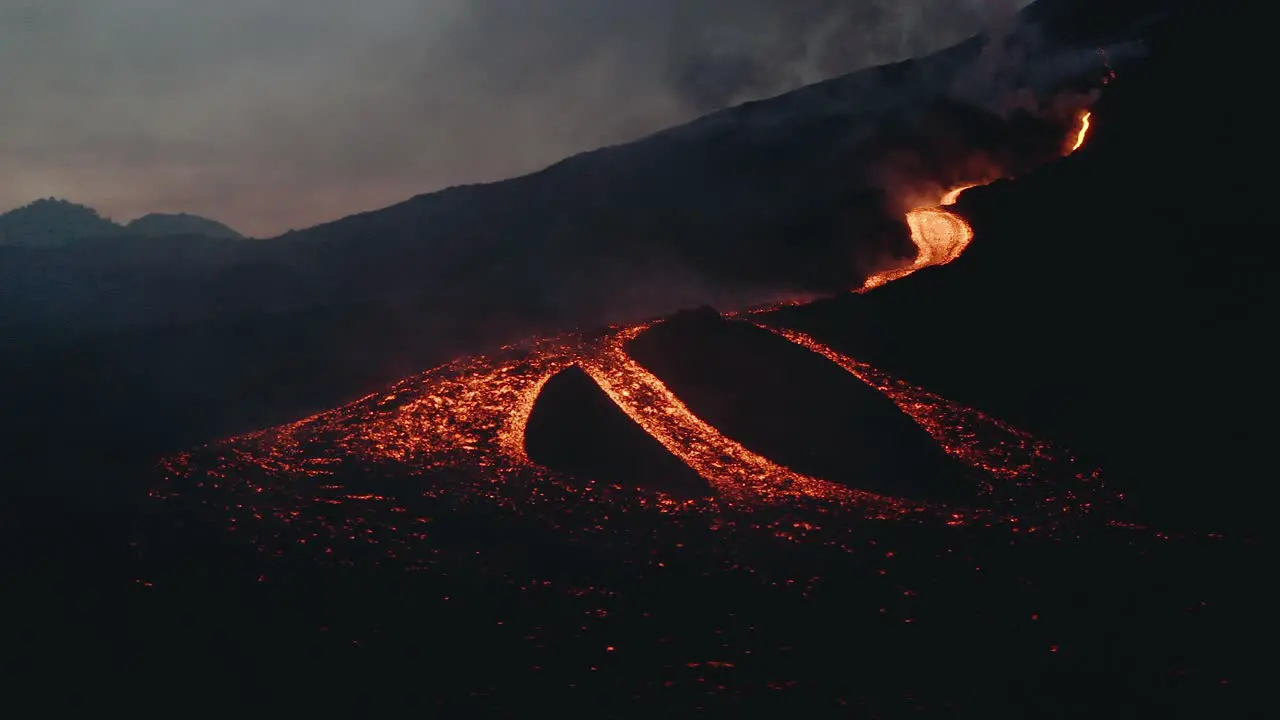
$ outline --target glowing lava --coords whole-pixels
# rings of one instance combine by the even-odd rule
[[[608,338],[599,354],[584,365],[588,373],[623,412],[672,453],[705,479],[726,499],[765,502],[802,496],[858,501],[891,507],[900,503],[871,493],[851,490],[830,482],[806,476],[776,464],[726,437],[687,408],[659,379],[628,356],[622,345],[648,327],[639,325]]]
[[[1070,149],[1070,153],[1078,150],[1084,145],[1091,127],[1091,112],[1084,112],[1080,119],[1081,126],[1077,134],[1076,139],[1073,145]]]
[[[275,429],[257,432],[170,459],[165,464],[169,481],[182,481],[152,495],[172,498],[193,485],[226,493],[233,528],[272,517],[290,524],[303,518],[336,528],[335,520],[314,520],[346,505],[365,534],[376,526],[403,527],[403,518],[376,520],[370,513],[406,511],[388,500],[384,484],[372,493],[358,478],[409,475],[419,480],[402,491],[423,498],[479,498],[513,508],[550,497],[583,499],[582,485],[532,462],[525,451],[525,432],[531,410],[548,379],[567,367],[579,365],[630,419],[715,488],[719,503],[787,506],[806,500],[839,506],[868,518],[890,519],[925,512],[957,524],[981,518],[1018,517],[1029,511],[1057,518],[1088,513],[1091,504],[1106,500],[1094,471],[1082,473],[1069,453],[984,415],[887,376],[796,331],[763,327],[824,357],[886,395],[952,455],[975,470],[972,480],[982,491],[984,508],[966,508],[913,502],[851,488],[793,471],[742,446],[693,413],[662,381],[627,355],[624,345],[653,324],[614,329],[595,339],[569,335],[506,348],[492,356],[455,361],[344,407]],[[646,492],[660,511],[690,509],[658,492]]]
[[[960,186],[945,192],[940,199],[938,205],[916,208],[905,214],[911,239],[917,250],[915,259],[907,266],[876,273],[866,279],[859,292],[864,292],[905,277],[923,268],[950,263],[963,253],[974,237],[973,229],[964,218],[943,208],[955,204],[963,192],[979,185],[975,183]],[[1067,153],[1074,152],[1085,144],[1091,125],[1091,112],[1085,111],[1080,118],[1080,126],[1073,145]]]
[[[1053,474],[1050,468],[1059,463],[1069,465],[1075,461],[1066,451],[999,420],[892,377],[865,363],[840,353],[802,332],[754,323],[758,326],[828,359],[852,375],[883,393],[928,433],[948,454],[973,467],[980,469],[995,479],[1023,483],[1044,479]],[[1076,476],[1077,480],[1094,479],[1090,476]]]
[[[960,507],[914,502],[859,490],[797,472],[752,451],[697,416],[662,381],[629,356],[624,345],[654,324],[617,327],[592,337],[570,334],[505,347],[491,355],[453,361],[351,404],[297,422],[235,438],[163,461],[166,479],[152,497],[178,499],[190,493],[216,494],[198,503],[223,511],[232,530],[249,527],[262,550],[275,543],[347,542],[392,543],[404,553],[422,538],[421,519],[405,521],[412,503],[486,501],[521,513],[539,507],[575,507],[608,502],[608,514],[623,504],[661,512],[719,511],[732,505],[798,507],[800,502],[836,507],[872,518],[936,517],[951,525],[986,519],[1017,523],[1030,512],[1046,520],[1089,514],[1094,506],[1113,502],[1094,469],[1082,469],[1070,453],[973,410],[886,375],[797,331],[759,326],[824,357],[890,398],[948,453],[972,468],[983,507]],[[584,370],[623,413],[716,490],[717,499],[678,501],[659,492],[581,481],[533,463],[525,450],[526,429],[531,412],[549,378],[574,365]],[[914,209],[905,217],[919,253],[909,267],[882,272],[867,280],[864,290],[898,279],[924,267],[949,263],[962,253],[974,237],[968,222],[947,210],[971,184],[943,193],[937,206]],[[1085,142],[1090,116],[1085,113],[1075,147]],[[740,320],[760,316],[749,311],[729,315]]]
[[[952,205],[956,203],[963,192],[977,186],[976,184],[969,184],[953,189],[945,194],[941,200],[940,205],[945,206]]]
[[[911,274],[925,267],[947,264],[962,254],[974,237],[973,231],[968,222],[958,215],[942,208],[956,202],[962,192],[976,186],[971,184],[952,189],[943,195],[938,206],[918,208],[907,213],[906,218],[912,242],[917,248],[916,258],[908,266],[876,273],[865,281],[862,291],[866,291]]]

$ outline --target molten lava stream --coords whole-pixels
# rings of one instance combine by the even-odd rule
[[[980,480],[983,492],[1012,514],[1021,515],[1034,506],[1042,510],[1046,519],[1088,515],[1093,509],[1118,504],[1122,498],[1107,487],[1098,468],[1081,464],[1069,450],[1040,439],[1005,422],[883,373],[871,366],[840,353],[802,332],[755,323],[760,327],[827,358],[848,372],[886,395],[920,426],[950,455],[985,474],[989,480]],[[966,518],[985,514],[984,509],[962,514],[947,510],[958,524]],[[990,480],[1003,481],[999,495]]]
[[[625,354],[624,343],[651,326],[637,325],[588,342],[577,336],[537,339],[526,345],[506,347],[492,356],[456,360],[398,384],[390,391],[281,427],[251,433],[221,444],[231,453],[219,473],[225,476],[231,465],[256,467],[259,474],[308,478],[330,477],[343,458],[412,463],[424,468],[469,467],[494,475],[482,484],[488,488],[501,475],[534,467],[525,452],[525,431],[531,409],[547,380],[565,367],[580,365],[621,409],[667,449],[706,479],[724,497],[732,500],[771,501],[809,497],[851,501],[897,513],[915,509],[914,505],[800,474],[772,462],[728,438],[690,411],[663,383]],[[893,380],[796,332],[773,330],[826,357],[888,395],[950,451],[998,476],[1029,478],[1027,453],[1045,461],[1056,450],[989,418]],[[949,263],[962,253],[974,236],[966,220],[945,209],[971,186],[960,186],[942,195],[938,206],[912,210],[906,218],[919,254],[908,267],[880,273],[866,280],[864,291],[928,266]],[[963,427],[976,420],[1002,437],[1012,454],[981,447]],[[1072,151],[1082,146],[1089,132],[1091,115],[1084,112]],[[188,458],[175,458],[169,473],[175,477],[188,472]],[[761,308],[734,315],[751,315]]]
[[[805,497],[848,501],[873,507],[882,515],[897,515],[912,509],[911,505],[900,500],[853,489],[798,473],[770,461],[725,436],[692,412],[658,379],[626,354],[623,344],[650,326],[644,325],[628,329],[604,340],[599,351],[583,366],[587,372],[622,411],[673,454],[710,483],[723,498],[732,501],[771,503]]]
[[[876,273],[866,280],[861,290],[863,292],[909,275],[925,267],[947,264],[962,254],[974,237],[973,231],[968,222],[961,217],[942,208],[956,203],[961,193],[976,185],[965,185],[949,191],[942,196],[939,206],[934,207],[918,208],[907,213],[906,218],[912,241],[917,249],[916,257],[908,266]]]
[[[1068,152],[1074,152],[1078,150],[1084,145],[1091,126],[1091,112],[1084,112],[1080,119],[1081,126],[1078,132],[1074,143]]]
[[[533,382],[517,391],[510,413],[498,434],[498,443],[501,450],[510,460],[522,465],[533,464],[527,454],[525,438],[529,420],[534,406],[545,385],[559,370],[545,372]]]
[[[943,265],[953,261],[966,250],[974,236],[972,228],[964,218],[943,208],[956,203],[961,193],[981,184],[975,183],[956,187],[943,194],[937,206],[916,208],[905,214],[911,239],[917,250],[915,259],[905,267],[880,272],[868,277],[858,292],[864,292],[909,275],[925,267]],[[1079,118],[1080,127],[1076,133],[1075,139],[1067,154],[1073,153],[1084,145],[1091,127],[1091,112],[1086,111]]]
[[[840,353],[803,332],[755,323],[759,327],[826,358],[857,378],[883,393],[928,433],[948,454],[997,478],[1016,479],[1028,474],[1028,468],[1010,461],[1010,446],[1028,450],[1027,454],[1047,459],[1057,459],[1050,444],[1036,440],[1033,436],[970,408],[960,406],[932,393],[885,375],[870,365]],[[1001,438],[1000,443],[981,439],[973,429],[979,425],[984,426],[986,438]]]

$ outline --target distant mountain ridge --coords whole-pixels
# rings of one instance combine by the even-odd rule
[[[75,240],[90,239],[120,235],[124,232],[124,228],[109,219],[101,217],[97,211],[91,208],[64,200],[50,198],[35,201],[27,205],[0,215],[0,245],[35,246],[61,245]]]
[[[174,214],[152,213],[122,225],[102,216],[93,208],[58,198],[40,199],[0,215],[0,246],[48,247],[88,240],[118,237],[138,237],[197,236],[218,239],[243,239],[242,235],[222,223],[198,216],[184,213]]]
[[[217,239],[244,239],[244,236],[226,225],[217,221],[203,217],[186,213],[169,214],[152,213],[129,222],[124,228],[131,234],[149,237],[156,237],[182,235],[197,235]]]

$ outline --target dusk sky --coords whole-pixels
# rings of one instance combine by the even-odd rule
[[[575,152],[626,141],[743,100],[767,96],[819,79],[946,46],[1026,4],[1025,0],[360,0],[4,0],[0,19],[0,212],[49,195],[87,204],[121,222],[149,212],[193,212],[217,219],[259,238],[377,207],[452,185],[501,179],[537,169]]]

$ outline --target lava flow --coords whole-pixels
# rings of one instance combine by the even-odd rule
[[[1091,126],[1091,112],[1085,112],[1080,119],[1081,126],[1077,133],[1076,139],[1069,152],[1074,152],[1078,150],[1084,145]]]
[[[615,334],[604,342],[599,353],[585,363],[586,370],[610,398],[635,422],[673,454],[706,480],[725,499],[773,501],[804,496],[861,501],[882,505],[894,505],[891,501],[871,493],[853,491],[832,483],[797,473],[774,463],[728,438],[690,411],[657,377],[643,368],[626,354],[623,344],[645,330],[648,326],[637,326]]]
[[[923,268],[950,263],[963,253],[974,237],[973,229],[963,217],[944,209],[956,203],[963,192],[985,183],[971,183],[954,188],[943,194],[938,205],[916,208],[905,214],[911,239],[916,248],[916,256],[910,264],[904,267],[879,272],[867,278],[859,292],[864,292],[905,277]],[[1091,125],[1091,112],[1086,111],[1080,117],[1074,143],[1067,152],[1071,153],[1080,149],[1086,141]]]
[[[615,329],[596,339],[573,335],[505,348],[491,357],[456,361],[399,384],[388,391],[289,425],[254,433],[175,457],[165,463],[167,481],[152,496],[175,499],[196,489],[219,492],[216,506],[230,517],[231,528],[250,528],[272,518],[294,528],[291,532],[253,533],[264,549],[270,537],[296,538],[299,531],[315,540],[336,533],[346,539],[388,543],[387,533],[417,533],[403,515],[413,503],[449,497],[452,502],[487,501],[510,509],[608,502],[612,493],[661,512],[686,512],[734,505],[795,507],[812,501],[876,519],[932,516],[952,524],[1036,517],[1041,526],[1085,515],[1112,499],[1093,469],[1082,469],[1069,453],[984,415],[890,377],[795,331],[765,328],[824,357],[886,395],[954,457],[972,469],[971,480],[979,490],[979,508],[915,502],[854,489],[790,470],[742,446],[693,413],[662,381],[627,355],[624,344],[652,326],[648,324]],[[582,368],[614,403],[643,430],[707,481],[718,497],[710,501],[677,501],[661,493],[577,480],[533,463],[525,452],[525,429],[533,406],[548,379],[574,364]],[[355,518],[336,519],[334,512],[352,512]]]
[[[624,344],[651,326],[646,324],[619,329],[591,341],[575,335],[540,341],[522,351],[511,345],[494,357],[456,361],[350,405],[279,428],[252,433],[204,450],[230,450],[214,474],[217,481],[232,483],[266,475],[281,481],[333,477],[345,462],[407,464],[426,470],[463,469],[476,474],[482,494],[492,495],[491,479],[530,471],[554,483],[557,475],[533,465],[525,450],[525,429],[532,409],[545,383],[558,372],[574,365],[581,367],[622,411],[665,448],[699,474],[727,502],[769,503],[805,497],[852,502],[893,514],[912,504],[805,476],[778,465],[740,445],[695,415],[655,376],[626,355]],[[166,463],[173,477],[189,474],[193,455],[185,454]]]
[[[966,185],[947,192],[936,207],[917,208],[907,213],[906,218],[912,242],[917,247],[917,254],[912,263],[905,267],[879,272],[866,279],[862,291],[878,287],[911,274],[924,267],[946,264],[952,261],[962,253],[973,239],[974,233],[968,222],[958,215],[942,209],[956,202],[962,192],[977,185]]]
[[[228,518],[232,529],[253,527],[257,544],[265,549],[271,537],[304,544],[327,536],[380,543],[399,533],[401,550],[421,533],[405,520],[409,505],[423,500],[494,503],[511,510],[602,503],[616,511],[626,505],[666,512],[720,511],[731,506],[836,507],[870,518],[934,517],[951,524],[1039,518],[1041,526],[1086,514],[1114,500],[1092,468],[1081,468],[1070,453],[987,416],[886,375],[797,331],[758,325],[821,356],[890,398],[949,454],[967,466],[978,493],[975,507],[913,501],[872,493],[794,471],[751,450],[699,417],[656,376],[628,355],[625,344],[656,324],[646,323],[589,336],[571,334],[508,346],[489,356],[457,360],[401,382],[389,390],[291,424],[238,437],[168,459],[162,464],[166,478],[152,497],[178,499],[196,492]],[[714,499],[679,501],[660,492],[572,477],[536,464],[526,452],[526,431],[532,410],[552,376],[574,366],[583,370],[620,411],[673,456],[699,475],[714,492]],[[967,222],[944,209],[968,187],[948,191],[939,207],[917,209],[906,216],[920,255],[909,267],[873,276],[863,290],[903,277],[920,268],[952,261],[974,236]],[[273,519],[292,529],[264,530],[260,525]],[[751,322],[748,313],[726,315],[730,322]]]

